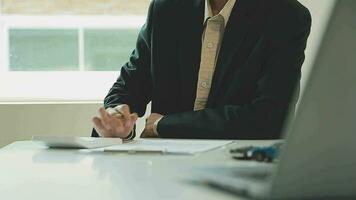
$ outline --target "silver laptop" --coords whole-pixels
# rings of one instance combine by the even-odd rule
[[[262,165],[256,168],[228,168],[224,167],[211,169],[203,173],[203,179],[213,185],[258,199],[340,199],[344,198],[356,199],[356,0],[340,0],[336,2],[332,16],[306,87],[301,97],[299,106],[294,118],[291,117],[285,131],[285,143],[281,153],[280,160],[275,168],[267,168]]]

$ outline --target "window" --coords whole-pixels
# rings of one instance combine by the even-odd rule
[[[119,74],[121,66],[128,61],[129,56],[134,48],[139,30],[145,21],[150,0],[97,0],[89,1],[85,0],[67,1],[30,0],[26,1],[18,0],[1,0],[0,6],[0,101],[65,101],[88,100],[101,101]]]
[[[102,30],[92,29],[84,30],[84,56],[85,70],[110,71],[117,71],[120,65],[128,60],[128,56],[131,52],[136,43],[137,35],[139,30],[135,29],[108,29]]]
[[[9,29],[9,51],[8,58],[10,62],[9,67],[9,71],[42,71],[71,70],[76,70],[79,65],[79,55],[78,51],[79,47],[78,31],[74,29],[53,30],[43,29],[38,30],[30,29]]]

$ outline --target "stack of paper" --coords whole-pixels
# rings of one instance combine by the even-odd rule
[[[122,144],[122,139],[116,138],[105,138],[83,137],[76,137],[56,136],[58,137],[52,136],[32,136],[32,141],[44,144],[45,145],[52,148],[66,148],[81,149],[85,149],[100,148],[115,145]]]
[[[227,145],[233,142],[230,140],[193,140],[171,139],[139,139],[131,142],[113,146],[107,147],[103,151],[118,152],[133,152],[131,153],[140,152],[152,152],[172,154],[194,154],[204,152],[218,148]]]

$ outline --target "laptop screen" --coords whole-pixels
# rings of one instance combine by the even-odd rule
[[[287,139],[282,154],[272,191],[274,197],[286,197],[295,195],[308,197],[323,194],[323,196],[351,196],[356,195],[356,175],[355,171],[356,167],[356,45],[356,0],[340,0],[336,2],[334,10],[313,68],[296,114],[295,118],[289,122],[285,130]]]

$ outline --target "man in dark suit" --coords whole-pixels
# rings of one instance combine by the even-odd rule
[[[146,127],[143,133],[143,137],[184,138],[236,139],[274,139],[279,138],[287,112],[295,106],[294,91],[299,88],[299,84],[307,39],[310,31],[311,19],[309,11],[295,0],[153,0],[150,6],[147,20],[139,34],[136,47],[127,63],[122,67],[120,76],[105,99],[105,108],[100,108],[100,116],[92,118],[96,126],[92,136],[116,137],[131,139],[135,135],[133,129],[138,116],[143,116],[148,103],[152,100],[152,114],[146,121]]]

